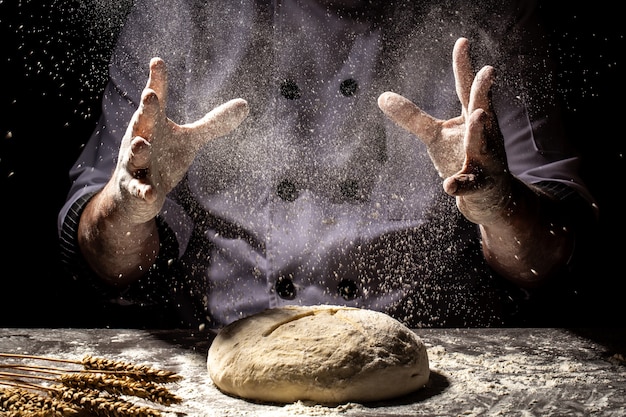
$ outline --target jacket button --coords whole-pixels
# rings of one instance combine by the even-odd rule
[[[352,201],[356,201],[362,199],[361,191],[359,185],[357,181],[352,179],[349,179],[344,181],[339,184],[339,188],[342,196],[347,200]]]
[[[338,292],[341,297],[348,301],[352,300],[356,298],[358,294],[358,287],[356,283],[352,280],[348,279],[342,279],[338,285]]]
[[[295,286],[293,282],[290,278],[284,277],[279,277],[275,285],[275,289],[277,293],[281,298],[289,300],[293,300],[296,295],[296,290]]]
[[[358,85],[357,81],[351,78],[345,80],[340,83],[340,90],[341,94],[347,97],[352,96],[356,93],[358,89]]]
[[[276,194],[283,200],[288,202],[292,202],[296,200],[299,196],[299,192],[296,186],[292,181],[286,179],[279,183],[276,187]]]
[[[300,89],[294,80],[286,79],[281,82],[280,88],[280,92],[282,96],[288,99],[292,100],[297,99],[301,97],[301,93]]]

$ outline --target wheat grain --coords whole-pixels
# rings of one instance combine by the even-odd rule
[[[67,417],[76,416],[79,412],[77,409],[66,403],[55,398],[44,396],[19,388],[9,388],[5,389],[0,389],[0,410],[6,412],[8,416],[33,417]]]
[[[77,405],[97,417],[161,417],[160,411],[151,407],[138,405],[132,403],[118,397],[109,397],[101,395],[99,391],[89,389],[81,390],[65,387],[60,387],[54,393],[60,400]]]
[[[154,382],[164,383],[180,381],[182,377],[174,372],[170,371],[155,369],[146,365],[137,365],[125,362],[101,358],[95,358],[91,356],[87,356],[83,358],[82,363],[86,370],[96,370],[122,372],[128,374],[129,376],[136,375],[135,377]]]
[[[77,389],[85,389],[102,390],[114,395],[130,395],[149,400],[161,404],[168,405],[180,403],[182,399],[174,395],[166,388],[149,381],[139,381],[129,378],[87,373],[87,374],[79,373],[81,374],[65,374],[60,376],[59,379],[65,386]]]

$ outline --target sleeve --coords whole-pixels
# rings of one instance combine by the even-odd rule
[[[170,277],[175,275],[178,267],[176,259],[178,251],[176,239],[173,233],[159,215],[156,219],[160,241],[159,255],[146,275],[131,285],[123,289],[113,288],[103,283],[90,268],[80,252],[77,242],[77,227],[83,209],[94,193],[85,193],[70,206],[60,233],[60,250],[61,262],[74,282],[85,305],[97,311],[97,315],[90,317],[89,325],[112,327],[126,326],[151,328],[164,327],[179,327],[175,312],[176,306],[172,304],[174,288]]]
[[[574,248],[566,265],[541,287],[523,291],[523,297],[516,299],[516,319],[521,321],[510,325],[544,325],[548,323],[572,323],[573,314],[585,299],[584,289],[588,286],[587,266],[590,262],[590,249],[597,241],[596,227],[600,215],[595,199],[585,183],[580,171],[582,158],[568,136],[573,133],[564,124],[561,104],[556,84],[557,68],[553,60],[547,34],[538,14],[537,2],[520,0],[508,3],[514,18],[513,23],[495,35],[499,46],[498,51],[500,59],[491,59],[496,63],[496,78],[492,98],[499,125],[504,138],[508,165],[513,175],[556,201],[555,209],[566,223],[570,224],[575,237]]]
[[[577,205],[586,204],[588,211],[597,212],[596,202],[580,174],[581,158],[569,140],[562,118],[562,110],[556,87],[556,68],[552,59],[547,34],[538,14],[536,0],[508,2],[508,12],[514,17],[510,25],[490,25],[497,30],[490,33],[500,46],[496,56],[487,57],[496,63],[496,82],[494,86],[493,103],[504,138],[509,169],[521,180],[537,187],[556,199]]]

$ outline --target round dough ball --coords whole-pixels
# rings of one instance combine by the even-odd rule
[[[400,322],[383,313],[369,310],[337,306],[288,306],[268,310],[234,322],[220,330],[208,352],[207,366],[210,376],[217,387],[227,394],[255,401],[285,403],[300,401],[310,401],[322,404],[339,404],[349,402],[367,402],[385,400],[407,394],[425,386],[429,377],[429,362],[425,346],[419,337]]]

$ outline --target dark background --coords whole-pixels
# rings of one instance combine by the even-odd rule
[[[57,1],[0,0],[0,214],[2,241],[0,252],[0,327],[74,327],[91,326],[99,312],[81,298],[59,264],[56,227],[57,214],[64,201],[69,185],[67,173],[91,132],[99,113],[99,99],[106,80],[106,65],[117,31],[132,0],[66,0],[60,9]],[[589,261],[580,266],[579,274],[588,279],[577,307],[580,326],[623,325],[624,282],[626,277],[623,267],[625,230],[620,203],[623,187],[619,185],[625,168],[624,113],[624,54],[626,43],[621,15],[613,2],[595,1],[591,10],[570,2],[564,9],[555,2],[544,1],[541,7],[545,17],[557,63],[559,90],[566,112],[567,130],[583,155],[583,175],[598,201],[601,211],[597,240],[588,245]]]

